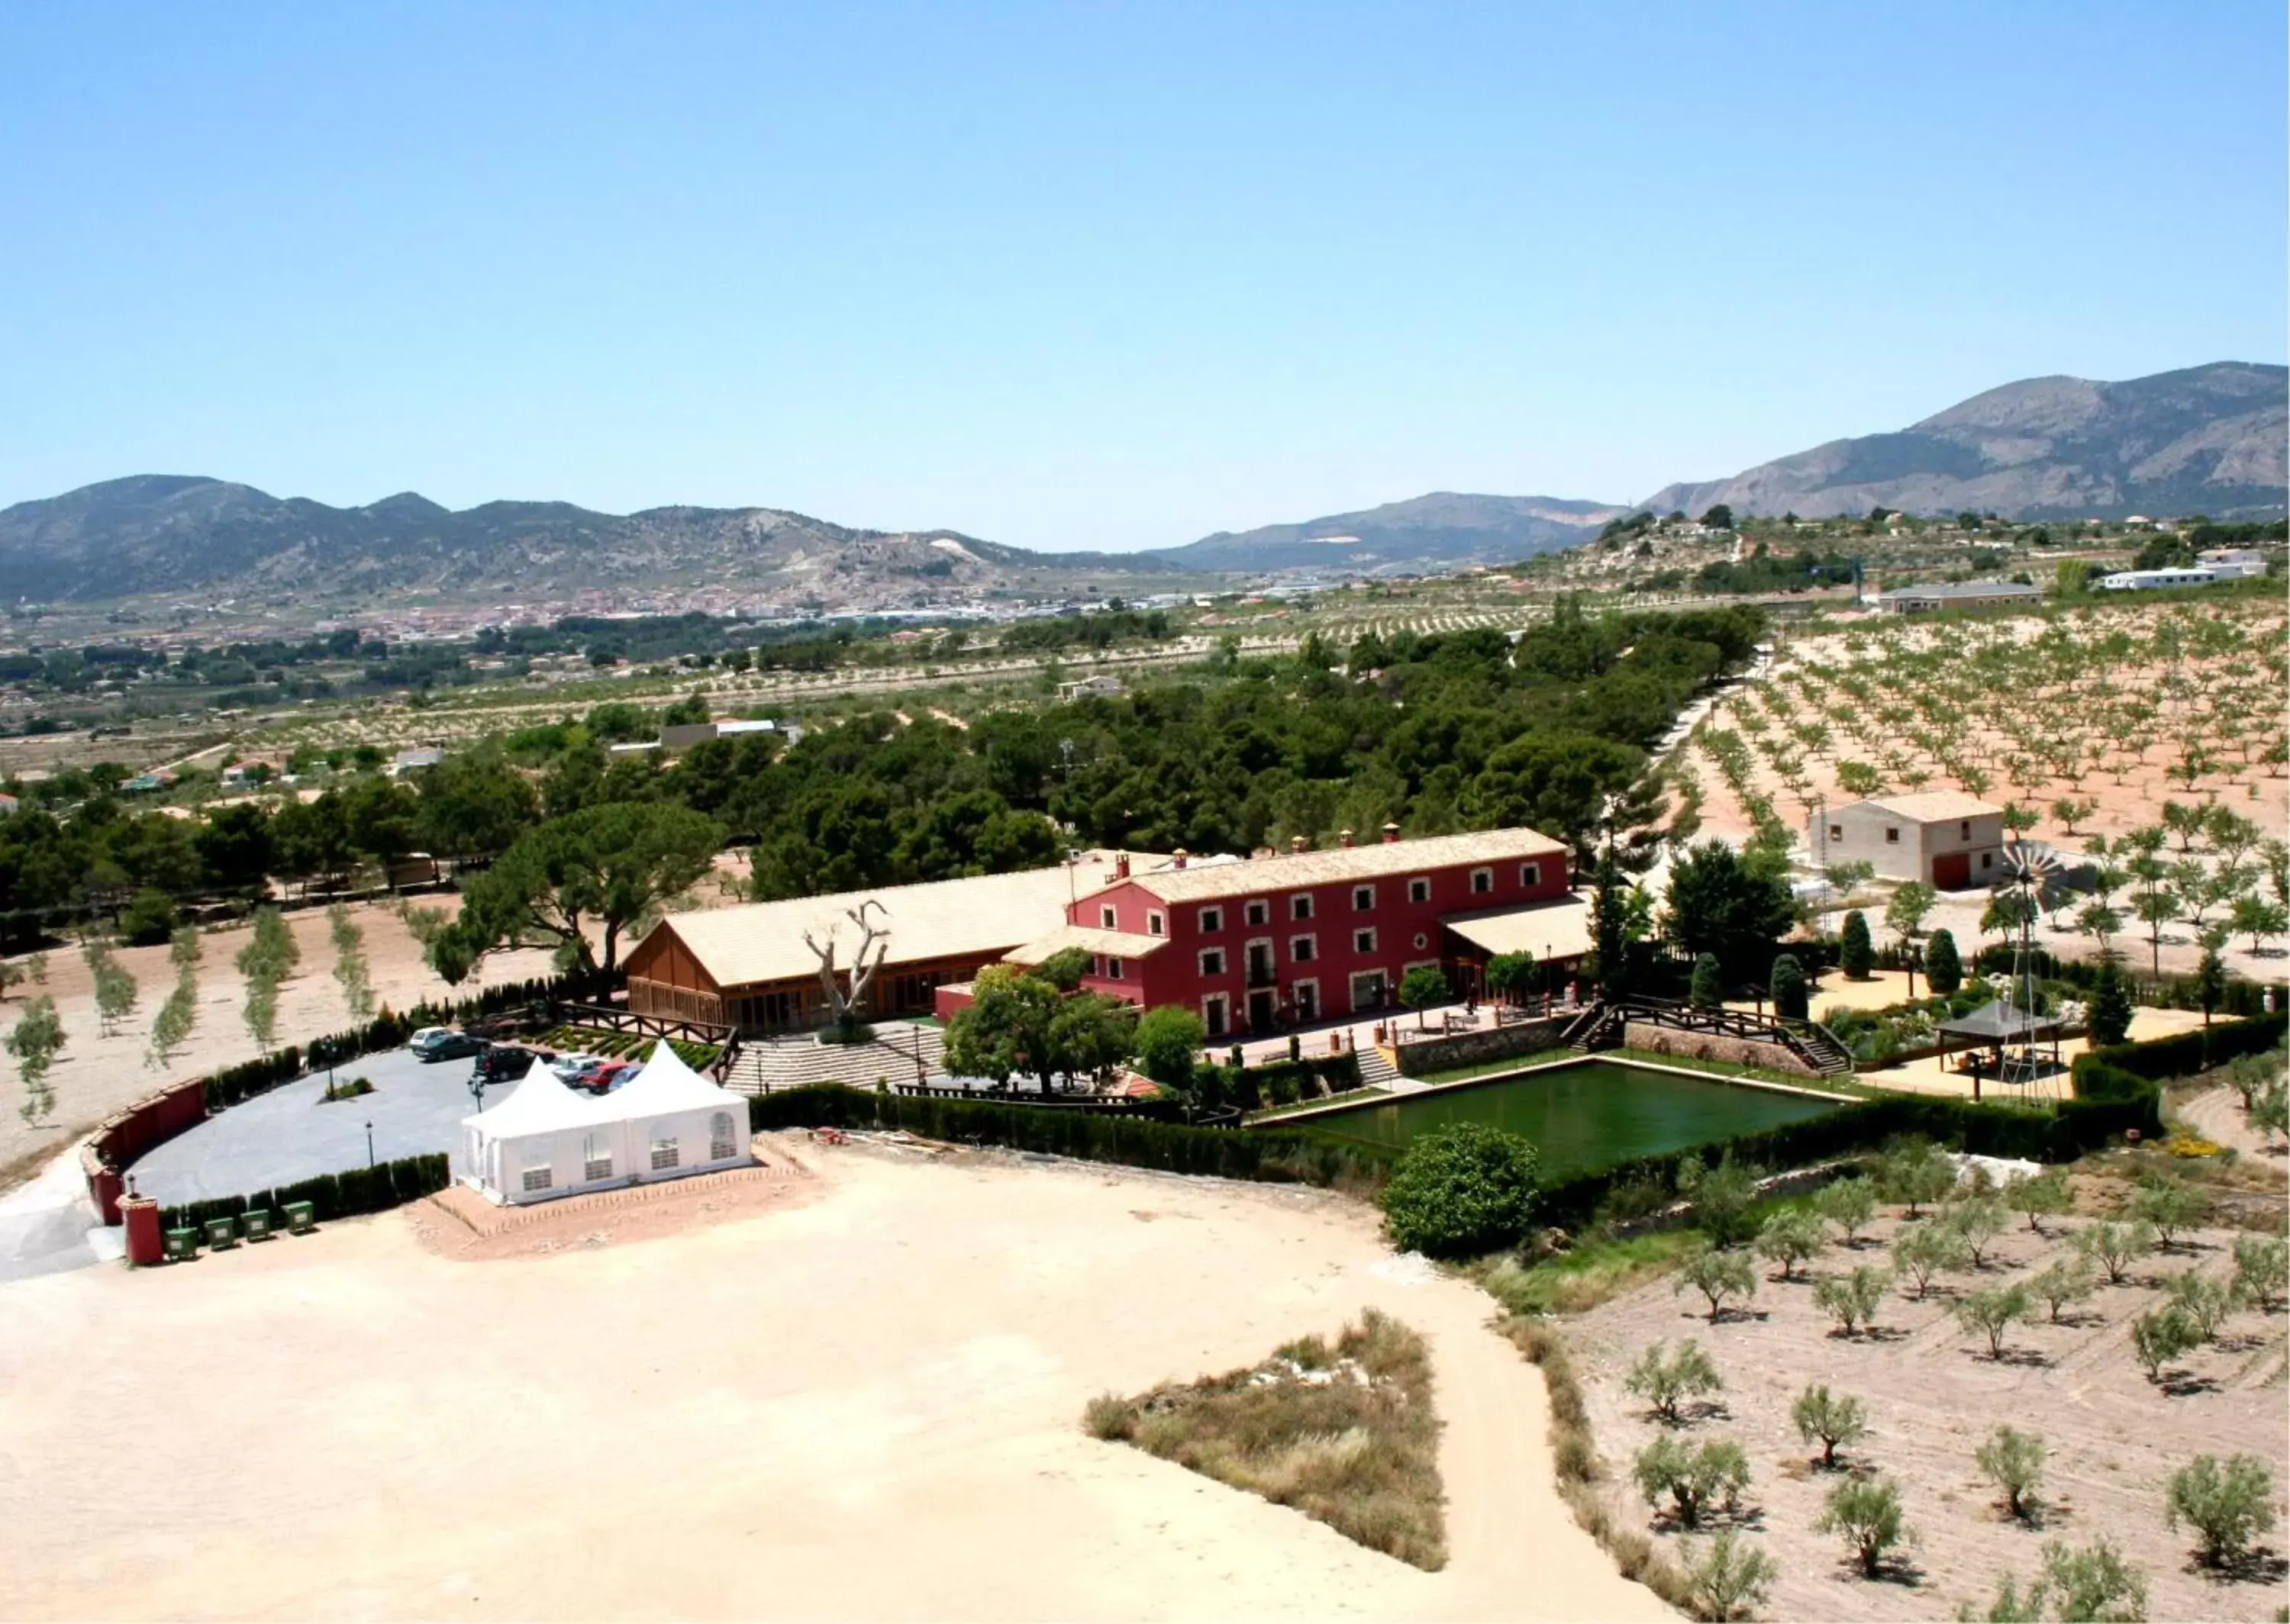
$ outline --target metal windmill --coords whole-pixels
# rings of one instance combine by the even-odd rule
[[[2003,855],[2003,874],[1991,891],[1995,896],[2013,895],[2017,900],[2018,939],[2014,977],[2014,993],[2009,1001],[2031,1018],[2040,1013],[2034,981],[2032,934],[2037,918],[2063,904],[2074,891],[2067,881],[2067,868],[2054,850],[2045,843],[2014,840],[2006,846]],[[2034,1049],[2034,1036],[2032,1028],[2022,1039],[2023,1057]]]

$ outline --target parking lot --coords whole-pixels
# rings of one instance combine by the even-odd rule
[[[473,1062],[466,1057],[425,1064],[404,1049],[364,1056],[335,1068],[338,1080],[364,1076],[375,1091],[352,1100],[325,1101],[326,1075],[322,1072],[232,1107],[149,1153],[130,1169],[140,1192],[168,1204],[247,1193],[314,1176],[366,1166],[370,1156],[377,1163],[420,1154],[448,1153],[457,1177],[462,1170],[460,1121],[481,1107],[469,1087]],[[515,1082],[500,1082],[484,1090],[484,1104],[496,1104],[515,1089]]]

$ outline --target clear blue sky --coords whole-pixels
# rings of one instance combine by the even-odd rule
[[[2286,358],[2286,26],[2280,0],[2062,3],[1181,5],[116,4],[0,6],[0,504],[137,471],[205,473],[344,504],[412,487],[456,508],[498,497],[560,498],[615,511],[673,501],[787,506],[854,524],[951,527],[1037,548],[1145,547],[1444,489],[1629,500],[1842,436],[1902,426],[1986,387],[2038,373],[2120,378],[2219,359]]]

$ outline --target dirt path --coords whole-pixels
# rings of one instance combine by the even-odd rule
[[[965,1154],[941,1160],[793,1145],[823,1188],[811,1201],[537,1257],[463,1263],[425,1250],[401,1212],[148,1275],[99,1268],[0,1287],[0,1616],[661,1619],[1653,1619],[1667,1615],[1574,1527],[1551,1492],[1541,1378],[1487,1327],[1488,1300],[1468,1285],[1394,1262],[1364,1208],[1327,1195]],[[1372,1304],[1424,1331],[1434,1351],[1453,1560],[1432,1575],[1351,1544],[1323,1525],[1080,1430],[1088,1397],[1246,1364],[1304,1330],[1329,1331]]]
[[[2238,1093],[2222,1084],[2206,1090],[2170,1108],[2168,1116],[2186,1124],[2210,1142],[2237,1150],[2246,1162],[2273,1169],[2278,1177],[2290,1169],[2290,1146],[2278,1141],[2270,1147],[2263,1133],[2248,1124]]]

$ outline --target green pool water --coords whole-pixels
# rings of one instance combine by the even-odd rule
[[[1478,1121],[1522,1136],[1540,1148],[1543,1177],[1563,1177],[1641,1156],[1655,1155],[1810,1118],[1835,1108],[1831,1101],[1708,1078],[1605,1061],[1583,1060],[1313,1116],[1306,1124],[1316,1132],[1393,1147],[1404,1146],[1413,1135],[1458,1121]]]

